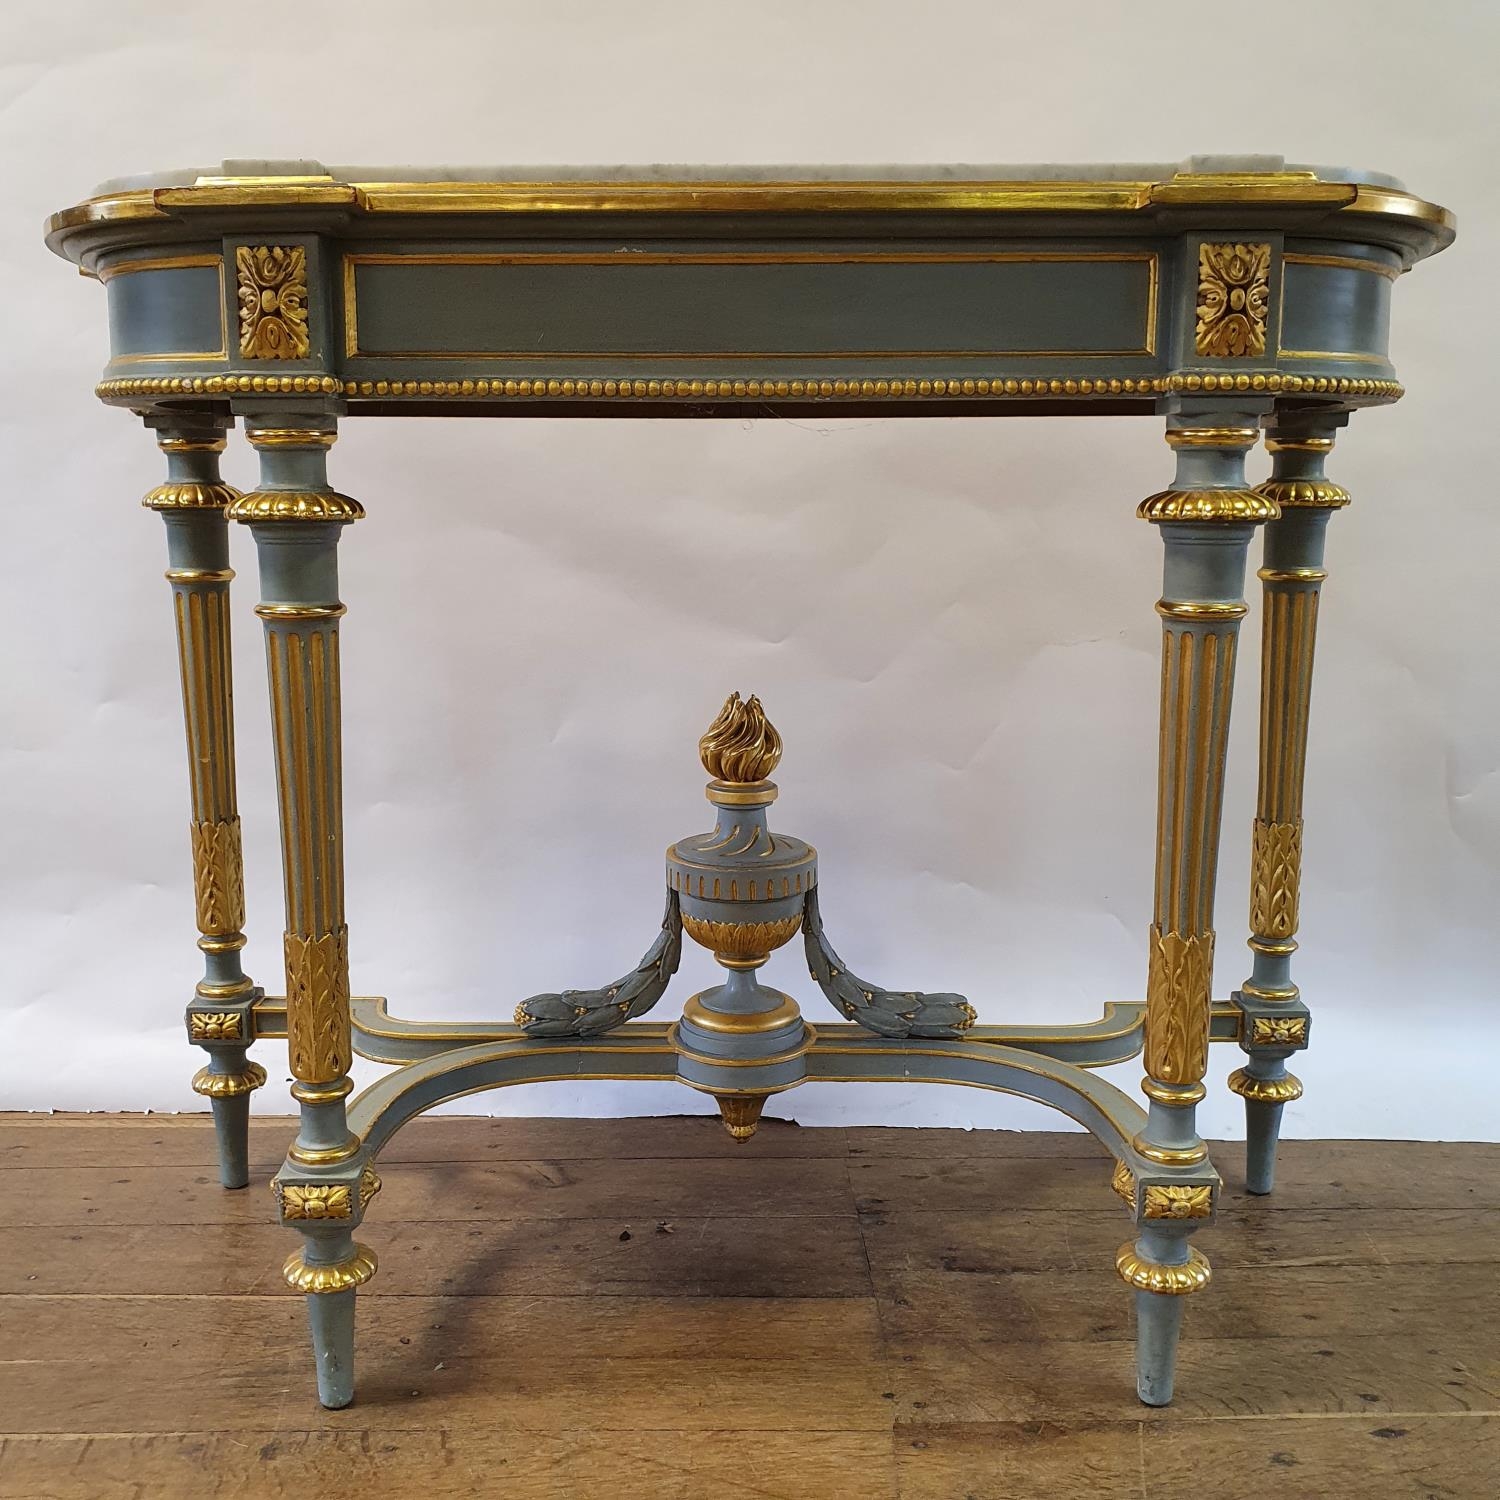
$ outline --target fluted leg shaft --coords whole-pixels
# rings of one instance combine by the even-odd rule
[[[144,496],[143,505],[160,513],[165,522],[187,741],[192,820],[190,825],[199,947],[204,956],[204,972],[186,1012],[189,1039],[205,1048],[210,1059],[193,1080],[194,1091],[209,1099],[215,1123],[221,1182],[227,1189],[247,1186],[249,1094],[266,1081],[264,1069],[247,1058],[254,1035],[254,1003],[261,993],[243,971],[240,955],[245,943],[241,838],[236,795],[229,601],[231,579],[225,508],[239,496],[219,475],[219,456],[226,443],[216,427],[175,424],[158,428],[158,442],[167,460],[168,478]]]
[[[259,488],[235,502],[230,515],[250,525],[257,545],[267,657],[279,801],[286,911],[285,952],[289,1057],[300,1114],[298,1134],[275,1184],[283,1220],[302,1231],[305,1246],[284,1267],[288,1283],[308,1294],[320,1393],[325,1405],[346,1405],[352,1398],[352,1329],[354,1288],[374,1273],[374,1255],[350,1236],[371,1193],[362,1168],[361,1143],[348,1129],[345,1107],[352,1053],[344,895],[339,640],[337,545],[344,526],[364,514],[357,503],[332,491],[326,480],[326,454],[336,434],[323,414],[277,414],[275,418],[249,417],[246,428],[262,462]]]
[[[1236,996],[1244,1014],[1241,1041],[1248,1062],[1230,1077],[1230,1088],[1245,1099],[1247,1140],[1246,1184],[1252,1194],[1272,1191],[1276,1154],[1284,1106],[1302,1096],[1302,1083],[1286,1069],[1286,1058],[1307,1044],[1310,1018],[1290,971],[1299,919],[1303,791],[1317,617],[1324,569],[1325,533],[1332,512],[1348,503],[1348,493],[1325,477],[1323,467],[1341,418],[1300,414],[1279,420],[1268,439],[1274,473],[1259,489],[1282,513],[1266,526],[1263,568],[1263,622],[1258,796],[1253,828],[1250,917],[1252,972]]]
[[[1188,1234],[1212,1214],[1217,1182],[1195,1123],[1208,1059],[1214,938],[1213,915],[1226,748],[1247,553],[1256,523],[1276,513],[1268,501],[1245,487],[1242,461],[1258,430],[1242,417],[1238,426],[1177,419],[1166,437],[1178,456],[1173,487],[1144,501],[1138,513],[1158,526],[1164,545],[1163,596],[1157,606],[1163,633],[1155,890],[1145,1024],[1147,1123],[1132,1145],[1151,1170],[1131,1200],[1142,1223],[1140,1237],[1120,1250],[1116,1267],[1138,1295],[1137,1385],[1142,1401],[1157,1406],[1169,1401],[1183,1296],[1208,1282],[1209,1263],[1188,1244]]]

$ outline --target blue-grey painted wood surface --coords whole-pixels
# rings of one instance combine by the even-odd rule
[[[374,1159],[405,1120],[464,1093],[550,1079],[675,1079],[716,1096],[728,1128],[748,1140],[762,1099],[804,1081],[913,1080],[1003,1090],[1067,1112],[1107,1148],[1134,1231],[1115,1261],[1138,1306],[1137,1393],[1150,1406],[1170,1401],[1185,1297],[1210,1279],[1190,1236],[1213,1221],[1220,1186],[1194,1122],[1211,1042],[1237,1041],[1247,1058],[1229,1085],[1246,1098],[1251,1191],[1270,1190],[1281,1112],[1300,1087],[1284,1065],[1308,1040],[1308,1011],[1291,979],[1312,638],[1328,515],[1344,501],[1321,464],[1348,412],[1399,397],[1387,341],[1396,275],[1453,240],[1452,217],[1382,177],[1237,157],[1168,168],[1014,169],[1014,180],[988,180],[951,169],[703,172],[520,172],[504,181],[340,177],[312,163],[260,164],[203,184],[181,174],[119,185],[51,221],[49,243],[105,284],[112,351],[99,394],[162,430],[170,473],[161,493],[178,607],[185,693],[205,974],[189,1010],[190,1036],[210,1054],[200,1089],[213,1100],[225,1185],[244,1183],[251,1040],[287,1037],[301,1124],[274,1185],[281,1218],[302,1237],[284,1275],[307,1295],[319,1397],[330,1408],[352,1401],[355,1289],[376,1272],[373,1252],[352,1238],[380,1187]],[[780,736],[757,719],[758,768],[727,773],[706,748],[729,715],[761,709],[734,696],[701,744],[716,827],[670,847],[664,923],[637,968],[613,984],[522,999],[514,1024],[403,1022],[378,999],[349,997],[342,880],[337,541],[363,509],[329,484],[326,455],[342,418],[425,413],[704,416],[790,412],[809,407],[826,414],[1134,412],[1166,418],[1177,475],[1140,508],[1164,541],[1162,730],[1155,911],[1146,995],[1073,1027],[978,1025],[965,995],[889,991],[850,974],[822,931],[814,850],[768,823]],[[227,647],[226,507],[256,533],[270,670],[287,904],[287,996],[265,996],[239,969],[241,910],[215,896],[238,859]],[[1264,524],[1266,622],[1250,976],[1226,1003],[1212,1001],[1215,878],[1234,659],[1248,546]],[[805,1021],[795,998],[759,984],[759,964],[801,927],[813,980],[854,1025]],[[726,975],[667,1025],[637,1020],[667,992],[686,932],[713,950]],[[237,498],[216,477],[217,433],[242,419],[261,458],[258,490]],[[1091,1070],[1145,1053],[1147,1108]],[[1244,454],[1264,427],[1276,457],[1271,481],[1249,489]],[[393,1070],[346,1103],[353,1049]]]

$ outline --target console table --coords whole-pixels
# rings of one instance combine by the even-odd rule
[[[246,1185],[248,1097],[266,1078],[251,1043],[286,1037],[301,1125],[273,1185],[281,1219],[301,1235],[284,1277],[307,1296],[320,1400],[332,1408],[352,1401],[355,1290],[376,1272],[376,1255],[353,1237],[377,1191],[377,1154],[404,1122],[438,1102],[480,1090],[555,1078],[674,1079],[712,1095],[736,1140],[751,1138],[767,1096],[805,1081],[920,1080],[999,1090],[1055,1106],[1092,1132],[1115,1159],[1113,1183],[1134,1226],[1115,1263],[1136,1301],[1138,1394],[1149,1405],[1169,1402],[1184,1296],[1209,1282],[1209,1263],[1189,1237],[1213,1218],[1220,1184],[1194,1122],[1214,1041],[1245,1053],[1228,1086],[1246,1101],[1249,1190],[1270,1191],[1281,1112],[1302,1090],[1285,1063],[1309,1041],[1309,1012],[1293,979],[1310,683],[1327,523],[1350,499],[1324,465],[1348,414],[1401,396],[1386,349],[1391,293],[1403,271],[1453,241],[1452,216],[1383,176],[1248,157],[1122,167],[374,170],[254,161],[116,182],[49,221],[48,245],[105,286],[111,351],[98,396],[139,415],[165,455],[165,476],[143,501],[165,521],[189,754],[192,856],[204,973],[186,1006],[187,1037],[208,1055],[192,1086],[212,1102],[225,1187]],[[1107,1004],[1100,1019],[1058,1027],[982,1025],[965,996],[886,988],[847,967],[819,916],[817,851],[771,824],[782,741],[757,699],[732,694],[699,742],[714,826],[667,849],[664,919],[640,962],[609,984],[523,998],[509,1023],[416,1024],[349,992],[342,847],[338,544],[365,507],[331,487],[326,464],[341,419],[455,415],[735,417],[808,413],[832,416],[1136,414],[1162,417],[1176,472],[1135,508],[1165,544],[1155,889],[1145,1001]],[[246,525],[256,544],[273,724],[285,888],[284,995],[269,995],[247,975],[231,688],[229,521]],[[1213,1000],[1214,894],[1227,735],[1248,550],[1263,530],[1259,791],[1254,814],[1249,976],[1225,1000]],[[796,1000],[759,982],[768,954],[800,934],[813,980],[843,1020],[807,1022]],[[685,1001],[675,1022],[644,1021],[677,970],[683,932],[713,952],[725,980]],[[220,478],[219,455],[237,418],[260,460],[257,487],[242,494]],[[1093,1071],[1144,1054],[1144,1107]],[[352,1099],[353,1051],[392,1070]],[[1272,473],[1252,485],[1244,461],[1264,430]]]

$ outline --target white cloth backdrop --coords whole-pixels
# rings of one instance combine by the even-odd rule
[[[195,978],[184,765],[161,524],[135,504],[162,466],[139,424],[90,396],[105,351],[103,294],[41,247],[42,217],[118,173],[254,156],[386,161],[1176,160],[1193,152],[1259,151],[1386,169],[1460,214],[1460,242],[1396,287],[1394,355],[1409,396],[1354,420],[1331,468],[1357,499],[1332,525],[1311,747],[1301,981],[1316,1018],[1288,1134],[1496,1138],[1500,699],[1495,608],[1496,135],[1490,70],[1500,35],[1493,5],[1261,4],[1251,20],[1206,23],[1175,5],[820,4],[573,6],[360,4],[277,18],[230,7],[93,2],[29,10],[1,60],[5,677],[0,883],[0,1108],[196,1109],[180,1015]],[[344,540],[348,889],[354,986],[417,1018],[508,1016],[518,996],[626,972],[657,929],[665,842],[708,825],[694,743],[729,689],[759,692],[787,742],[776,821],[821,849],[824,917],[841,953],[886,984],[968,991],[985,1021],[1082,1020],[1143,989],[1152,859],[1160,543],[1132,508],[1171,473],[1157,420],[839,421],[349,421],[331,459],[335,482],[369,509]],[[251,973],[280,990],[280,883],[252,548],[235,536],[240,783],[246,829]],[[782,1096],[773,1109],[801,1120],[1052,1126],[1062,1118],[995,1094],[931,1087],[825,1085]],[[1241,664],[1220,885],[1218,994],[1242,979],[1259,624],[1251,615]],[[677,1086],[608,1083],[496,1092],[459,1108],[594,1114],[700,1110],[705,1100]],[[794,947],[766,971],[824,1016]],[[1240,1102],[1216,1087],[1201,1111],[1205,1132],[1238,1132]],[[255,1107],[285,1110],[283,1044],[257,1048],[273,1077]],[[665,1011],[714,973],[693,949]],[[247,485],[253,464],[236,440],[225,474]],[[1216,1047],[1215,1081],[1240,1059]]]

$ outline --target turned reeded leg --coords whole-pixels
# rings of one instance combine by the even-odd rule
[[[191,799],[191,838],[198,931],[206,969],[186,1013],[189,1039],[206,1050],[210,1061],[193,1077],[193,1090],[209,1099],[215,1122],[221,1183],[228,1189],[247,1186],[249,1094],[265,1082],[265,1070],[246,1056],[253,1034],[253,1006],[260,993],[243,971],[240,955],[245,943],[241,836],[236,797],[229,604],[230,579],[225,508],[239,496],[219,475],[219,455],[226,445],[221,431],[211,426],[175,425],[158,429],[157,440],[167,460],[168,478],[144,497],[143,504],[161,515],[165,523],[181,677]]]
[[[289,1058],[300,1115],[298,1134],[275,1185],[283,1219],[304,1233],[304,1248],[286,1261],[286,1281],[308,1295],[320,1400],[330,1408],[349,1404],[353,1393],[352,1334],[354,1288],[374,1274],[375,1256],[350,1235],[372,1191],[373,1174],[361,1174],[360,1143],[349,1131],[345,1111],[351,1055],[347,945],[344,906],[339,669],[339,617],[336,550],[343,526],[364,514],[356,502],[333,492],[326,481],[326,453],[336,437],[330,420],[318,413],[246,418],[247,433],[261,460],[260,485],[232,505],[229,515],[250,525],[257,545],[268,667],[280,815],[286,910],[285,954]]]
[[[1267,439],[1274,473],[1259,489],[1282,513],[1264,531],[1263,628],[1258,799],[1253,827],[1249,945],[1253,953],[1252,972],[1237,995],[1244,1014],[1241,1042],[1248,1063],[1230,1076],[1229,1087],[1245,1099],[1247,1136],[1246,1184],[1251,1193],[1268,1194],[1273,1188],[1276,1150],[1284,1105],[1302,1096],[1302,1083],[1286,1069],[1286,1059],[1308,1042],[1308,1012],[1291,977],[1291,960],[1297,946],[1304,776],[1317,616],[1322,582],[1326,526],[1334,510],[1348,504],[1348,493],[1323,475],[1323,465],[1343,416],[1296,415],[1278,420]]]
[[[1137,1387],[1142,1401],[1155,1406],[1170,1402],[1183,1296],[1208,1282],[1209,1266],[1187,1237],[1212,1211],[1215,1185],[1194,1117],[1207,1067],[1214,937],[1213,912],[1226,745],[1247,552],[1256,523],[1276,514],[1271,501],[1244,486],[1243,457],[1258,435],[1252,419],[1233,414],[1175,420],[1166,437],[1178,456],[1173,487],[1142,502],[1139,515],[1158,525],[1165,551],[1163,596],[1157,607],[1163,630],[1156,869],[1145,1028],[1147,1124],[1133,1144],[1140,1157],[1157,1169],[1142,1180],[1140,1235],[1118,1252],[1117,1269],[1138,1295]]]

